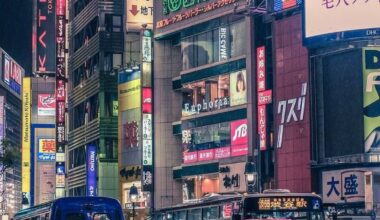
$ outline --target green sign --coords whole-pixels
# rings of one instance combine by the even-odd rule
[[[374,149],[380,149],[380,47],[368,47],[363,49],[363,96],[364,118],[364,128],[365,148],[365,152],[369,152]]]
[[[163,11],[164,15],[181,10],[183,8],[189,8],[201,3],[209,1],[207,0],[163,0]]]
[[[114,101],[113,102],[113,116],[118,116],[118,100]]]

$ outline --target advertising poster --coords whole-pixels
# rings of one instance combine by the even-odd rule
[[[230,101],[230,106],[234,106],[243,104],[247,103],[247,83],[246,70],[241,70],[230,74],[230,92],[231,96]]]
[[[87,176],[86,195],[89,196],[96,196],[97,194],[97,189],[96,174],[97,176],[96,169],[97,166],[96,161],[96,146],[94,145],[88,145],[87,148]]]
[[[10,58],[7,54],[3,53],[3,58],[2,62],[3,66],[3,80],[9,87],[12,90],[18,94],[21,94],[22,79],[23,75],[23,70],[20,65],[17,64],[14,60]]]
[[[55,139],[42,139],[42,138],[38,140],[38,160],[41,161],[55,161],[56,157],[55,152],[56,154],[56,148]]]
[[[55,114],[56,102],[55,95],[53,94],[38,94],[38,115],[41,116],[54,116]]]
[[[30,204],[29,198],[30,192],[30,184],[31,178],[30,173],[31,153],[30,155],[31,147],[31,136],[30,138],[31,130],[31,126],[30,122],[31,118],[31,81],[29,77],[25,77],[23,80],[23,84],[22,107],[22,163],[22,192],[25,197],[23,203]]]
[[[376,150],[380,150],[380,47],[369,47],[363,49],[363,92],[364,122],[365,152],[370,152]]]
[[[11,68],[11,60],[7,55],[3,54],[4,63],[3,66],[4,82],[9,85],[10,76]]]
[[[51,164],[41,164],[39,168],[39,175],[40,173],[39,180],[39,199],[38,204],[48,202],[54,199],[55,187],[55,180],[54,165],[53,163]]]
[[[364,172],[366,171],[355,169],[348,169],[344,170],[339,170],[329,171],[323,172],[322,176],[323,186],[323,193],[322,197],[323,199],[323,203],[334,203],[357,202],[364,202],[365,197],[364,188]]]

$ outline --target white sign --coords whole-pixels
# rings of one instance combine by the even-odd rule
[[[347,169],[343,170],[328,171],[322,173],[323,177],[322,179],[323,185],[323,203],[335,203],[356,202],[360,202],[364,201],[364,170],[354,169]]]
[[[227,60],[228,59],[228,55],[227,44],[228,43],[227,38],[228,34],[227,33],[228,29],[225,27],[221,27],[219,30],[219,61]]]
[[[153,163],[153,157],[152,138],[152,114],[143,114],[143,165],[152,165]]]
[[[305,37],[307,38],[325,34],[347,31],[365,29],[380,28],[380,1],[368,0],[359,1],[353,0],[304,0],[305,26]]]
[[[126,19],[127,31],[132,31],[141,30],[143,24],[148,24],[147,28],[152,29],[153,19],[153,0],[127,0],[126,3]]]

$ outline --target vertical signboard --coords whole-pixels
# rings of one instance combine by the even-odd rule
[[[55,56],[56,58],[55,49],[55,15],[55,1],[51,0],[37,0],[36,22],[34,30],[36,31],[35,36],[37,36],[33,39],[36,52],[35,57],[35,66],[34,71],[41,73],[53,73],[55,70]]]
[[[45,203],[54,200],[55,188],[55,164],[50,163],[46,164],[45,163],[40,165],[39,166],[39,172],[40,174],[38,178],[39,178],[39,188],[38,202],[37,204]]]
[[[364,122],[365,152],[370,152],[377,149],[380,149],[380,136],[379,138],[380,130],[380,69],[380,47],[369,47],[363,49],[363,92]]]
[[[247,155],[248,153],[248,127],[247,123],[248,123],[247,119],[244,119],[240,120],[231,122],[231,132],[230,130],[231,136],[231,156],[236,156]]]
[[[260,150],[267,150],[267,141],[266,143],[267,138],[266,125],[267,121],[266,116],[266,104],[270,104],[272,100],[271,95],[272,97],[272,90],[266,90],[266,73],[265,46],[258,47],[256,52],[257,64],[257,94],[258,98],[257,107],[257,113],[259,142],[259,146]]]
[[[3,53],[2,66],[3,64],[3,82],[5,82],[9,88],[18,94],[21,94],[22,79],[23,75],[23,70],[20,65],[19,65],[11,58],[7,55],[8,54]]]
[[[89,196],[96,196],[97,194],[97,189],[96,174],[97,176],[96,167],[97,167],[96,160],[96,153],[97,153],[95,145],[88,145],[87,148],[87,180],[86,195]]]
[[[65,48],[66,26],[66,0],[56,0],[56,35],[55,39],[56,45],[55,61],[56,67],[56,104],[55,108],[56,120],[56,162],[57,170],[58,172],[58,167],[65,166],[65,156],[64,158],[65,151],[66,135],[65,126],[66,92],[66,85],[65,56]],[[65,171],[63,168],[63,173],[61,174],[56,173],[56,197],[59,198],[64,196],[65,178]]]
[[[141,96],[142,122],[142,149],[143,153],[142,164],[143,168],[142,175],[142,190],[149,193],[153,193],[153,148],[152,143],[153,131],[152,108],[152,83],[151,85],[152,71],[151,67],[152,59],[152,31],[148,29],[142,31],[142,69],[142,83],[143,87]]]
[[[31,179],[30,172],[31,166],[30,168],[31,158],[30,150],[31,145],[30,136],[31,132],[30,128],[31,112],[31,82],[29,77],[25,77],[23,80],[22,111],[22,191],[23,203],[24,207],[29,207],[30,203],[30,183]]]

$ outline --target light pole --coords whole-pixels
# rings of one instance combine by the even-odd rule
[[[135,202],[137,201],[138,195],[138,191],[137,187],[133,184],[130,189],[129,196],[132,203],[132,220],[134,220],[135,214]]]
[[[256,184],[257,178],[256,166],[255,163],[249,160],[246,164],[245,167],[245,171],[244,173],[246,177],[247,186],[247,190],[248,194],[250,194],[254,193],[254,189]]]

